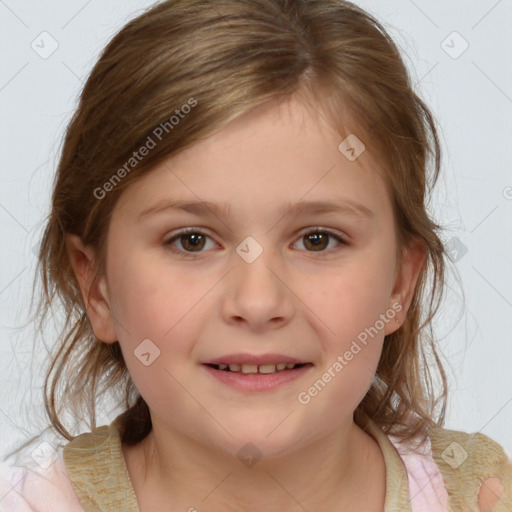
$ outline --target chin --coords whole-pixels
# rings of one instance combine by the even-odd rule
[[[236,430],[234,427],[229,430],[233,438],[227,438],[228,445],[224,447],[232,454],[239,458],[247,455],[257,457],[262,457],[266,460],[276,460],[296,451],[306,440],[304,436],[304,430],[293,428],[293,425],[286,425],[287,419],[283,420],[286,415],[275,422],[266,421],[260,422],[249,422],[245,424],[238,424]]]

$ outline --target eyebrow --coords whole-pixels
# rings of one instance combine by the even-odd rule
[[[301,201],[285,205],[279,213],[283,216],[285,215],[298,216],[306,214],[339,213],[359,218],[375,218],[374,212],[362,204],[349,199],[341,199],[338,201]],[[170,200],[166,199],[159,202],[141,212],[138,218],[140,219],[170,210],[182,210],[200,216],[208,216],[213,214],[218,217],[231,217],[230,205],[226,203],[213,203],[208,201],[182,200]]]

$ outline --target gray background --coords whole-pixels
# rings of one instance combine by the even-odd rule
[[[435,219],[446,227],[444,237],[456,261],[451,265],[462,281],[462,290],[453,275],[449,280],[447,299],[436,323],[440,345],[449,363],[450,399],[446,427],[469,432],[480,431],[501,443],[509,452],[512,448],[512,337],[510,333],[512,313],[511,235],[512,231],[512,30],[512,1],[416,0],[385,1],[369,0],[356,2],[381,19],[405,53],[418,90],[434,112],[440,124],[444,152],[443,173],[432,206]],[[43,340],[34,338],[32,326],[20,327],[26,320],[36,259],[33,249],[42,233],[42,221],[48,210],[52,182],[64,129],[76,105],[82,83],[107,41],[125,22],[152,4],[142,0],[85,0],[49,1],[0,0],[0,170],[0,215],[2,263],[0,267],[0,433],[2,456],[46,426],[42,409],[42,362],[56,335],[49,331]],[[98,423],[109,421],[106,414]]]

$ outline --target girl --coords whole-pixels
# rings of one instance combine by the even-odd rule
[[[442,295],[445,255],[436,224],[427,215],[425,204],[439,173],[440,153],[435,123],[428,109],[412,90],[410,79],[395,44],[376,20],[353,4],[338,0],[171,0],[159,4],[124,27],[108,45],[84,87],[78,108],[68,129],[54,187],[52,207],[40,249],[40,270],[44,287],[40,315],[59,299],[64,306],[67,321],[46,382],[46,408],[51,424],[68,442],[46,455],[39,449],[36,462],[6,475],[0,503],[5,510],[126,511],[174,510],[193,511],[321,510],[326,511],[509,511],[512,507],[512,466],[501,447],[486,436],[443,429],[447,381],[429,327]],[[125,410],[108,425],[96,428],[95,409],[98,397],[120,390]],[[88,413],[91,431],[75,437],[64,423],[65,411],[78,418]],[[434,372],[443,384],[437,393],[430,384]]]

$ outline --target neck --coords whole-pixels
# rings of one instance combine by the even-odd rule
[[[133,447],[122,448],[141,511],[168,508],[194,511],[206,506],[210,512],[277,510],[383,510],[385,491],[385,468],[382,454],[375,440],[352,422],[321,439],[312,441],[301,447],[270,458],[264,456],[256,462],[256,454],[247,449],[248,456],[241,460],[229,453],[213,448],[175,431],[171,432],[154,422],[152,432],[140,443]],[[368,482],[375,482],[370,490]]]

